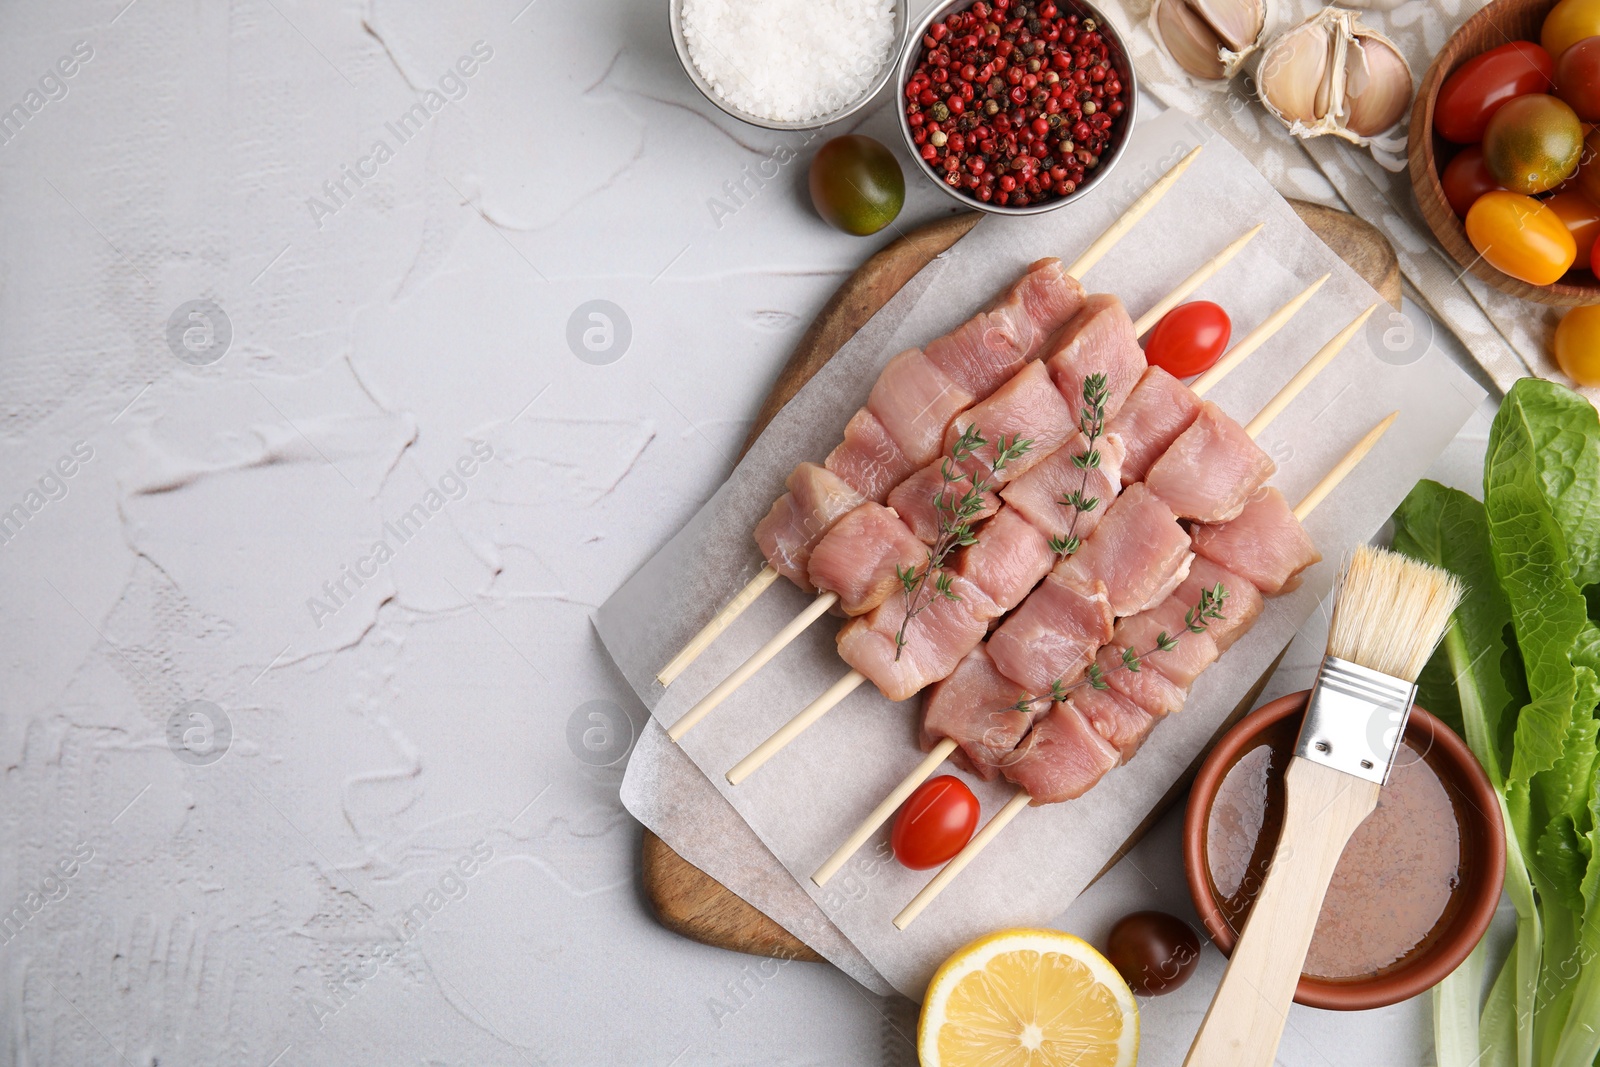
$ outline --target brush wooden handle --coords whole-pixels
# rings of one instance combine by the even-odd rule
[[[1286,773],[1286,804],[1281,833],[1264,883],[1257,896],[1215,996],[1185,1062],[1185,1067],[1271,1067],[1328,886],[1349,837],[1376,806],[1381,786],[1296,756]]]

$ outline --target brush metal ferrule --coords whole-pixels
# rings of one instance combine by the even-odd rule
[[[1388,779],[1416,693],[1416,684],[1328,655],[1323,661],[1310,697],[1295,749],[1295,755],[1381,785]]]

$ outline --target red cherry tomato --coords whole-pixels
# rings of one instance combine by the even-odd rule
[[[891,836],[891,845],[898,860],[909,869],[920,870],[941,865],[958,854],[972,837],[978,823],[980,806],[976,797],[963,781],[950,775],[941,775],[926,782],[909,797],[896,817]]]
[[[1231,322],[1225,310],[1213,302],[1196,301],[1180,305],[1167,313],[1152,330],[1145,352],[1148,364],[1161,367],[1177,377],[1184,378],[1202,373],[1215,364],[1226,347],[1231,335]]]
[[[1577,248],[1577,256],[1572,267],[1579,269],[1588,269],[1591,265],[1591,251],[1600,232],[1600,207],[1591,202],[1584,194],[1574,189],[1569,189],[1557,193],[1544,201],[1545,205],[1555,212],[1573,235]]]
[[[1584,39],[1566,49],[1556,63],[1556,94],[1573,108],[1581,120],[1588,122],[1600,121],[1600,36]]]
[[[1536,43],[1513,41],[1484,53],[1466,62],[1447,79],[1438,93],[1434,114],[1434,128],[1445,140],[1468,145],[1481,140],[1489,119],[1506,102],[1524,94],[1550,91],[1554,85],[1554,64],[1550,55]]]
[[[1501,188],[1489,172],[1480,146],[1472,145],[1458,152],[1445,167],[1441,180],[1445,196],[1452,208],[1459,217],[1464,219],[1473,203],[1484,193]]]

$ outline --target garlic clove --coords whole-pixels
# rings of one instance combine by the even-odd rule
[[[1263,105],[1295,135],[1304,138],[1332,134],[1364,146],[1404,117],[1412,97],[1411,69],[1392,41],[1361,23],[1357,13],[1331,6],[1273,40],[1265,50],[1257,78]]]
[[[1195,12],[1211,29],[1215,35],[1229,51],[1238,54],[1254,48],[1258,42],[1265,25],[1266,13],[1265,4],[1256,0],[1189,0]]]
[[[1374,33],[1358,34],[1347,58],[1345,91],[1346,107],[1345,129],[1369,139],[1393,126],[1407,114],[1412,96],[1412,75],[1406,60],[1387,39]]]
[[[1264,55],[1258,74],[1258,82],[1261,98],[1271,112],[1287,125],[1313,126],[1326,115],[1329,109],[1329,70],[1332,59],[1329,36],[1315,19],[1276,38]]]
[[[1178,65],[1196,79],[1211,81],[1230,79],[1246,57],[1258,50],[1270,13],[1270,0],[1156,0],[1152,8],[1149,23],[1153,34]]]
[[[1194,77],[1204,80],[1222,80],[1226,75],[1221,57],[1222,42],[1201,17],[1191,8],[1186,0],[1157,0],[1152,15],[1157,37],[1177,64]]]

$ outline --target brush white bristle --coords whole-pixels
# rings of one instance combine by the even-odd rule
[[[1363,545],[1352,554],[1342,568],[1334,604],[1328,644],[1328,654],[1408,682],[1415,682],[1440,640],[1463,593],[1459,580],[1447,571],[1386,550]]]

